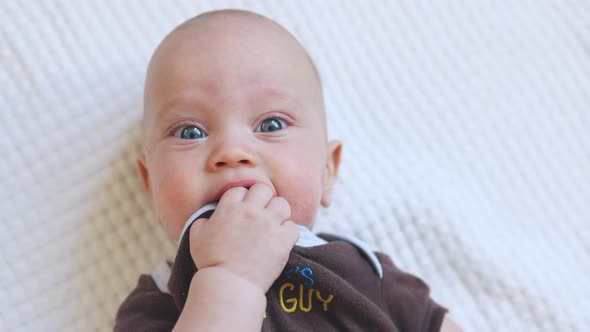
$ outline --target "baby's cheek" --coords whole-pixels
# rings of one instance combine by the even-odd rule
[[[170,235],[174,237],[178,237],[183,227],[186,217],[190,215],[193,203],[192,197],[194,196],[191,191],[191,187],[187,181],[182,175],[182,172],[166,172],[164,176],[159,177],[159,180],[153,190],[154,207],[158,216],[158,220]]]
[[[294,201],[291,203],[292,215],[291,220],[297,224],[304,226],[309,227],[313,224],[314,218],[319,205],[315,202],[311,201],[303,201]]]
[[[320,199],[320,194],[319,177],[317,178],[308,174],[303,174],[299,176],[289,176],[283,183],[284,185],[279,189],[279,193],[289,202],[291,209],[291,220],[298,224],[305,226],[311,226],[319,205]]]

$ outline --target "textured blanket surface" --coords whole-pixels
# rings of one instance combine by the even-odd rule
[[[585,331],[590,324],[590,7],[587,1],[237,1],[0,1],[0,331],[64,331],[111,330],[117,307],[134,286],[140,273],[149,272],[160,260],[174,257],[175,243],[155,223],[149,196],[142,189],[134,162],[141,149],[142,89],[146,65],[157,43],[178,23],[203,11],[229,7],[250,9],[275,19],[298,37],[316,62],[324,83],[330,137],[344,142],[342,166],[331,207],[319,213],[316,230],[350,232],[391,256],[399,266],[425,279],[432,289],[432,296],[450,309],[455,319],[469,331]]]

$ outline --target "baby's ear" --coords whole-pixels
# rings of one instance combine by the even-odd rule
[[[149,192],[151,191],[149,179],[149,171],[147,167],[145,158],[145,154],[142,153],[137,159],[137,165],[142,181],[143,184],[146,191]]]
[[[327,147],[326,168],[325,172],[321,202],[322,206],[326,207],[330,205],[331,199],[331,194],[333,186],[337,176],[341,157],[342,143],[339,141],[335,140],[329,142]]]

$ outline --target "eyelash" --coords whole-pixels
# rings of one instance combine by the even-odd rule
[[[193,126],[197,127],[203,132],[206,134],[207,132],[204,128],[204,126],[199,123],[195,123],[194,121],[181,121],[180,123],[176,124],[173,126],[171,128],[168,132],[168,136],[173,136],[176,132],[184,127],[189,126]]]
[[[202,124],[198,123],[194,121],[182,121],[179,123],[174,125],[168,132],[168,136],[173,136],[179,130],[186,126],[196,126],[207,135],[207,131]],[[287,127],[291,126],[292,121],[284,115],[276,113],[271,113],[264,117],[259,121],[257,123],[253,130],[255,130],[261,125],[263,121],[270,119],[275,119],[279,120],[284,123]]]
[[[285,124],[285,127],[281,129],[283,129],[288,127],[291,126],[292,122],[290,119],[285,116],[281,114],[273,113],[266,115],[259,121],[257,123],[254,130],[258,129],[264,121],[271,119],[275,119]]]

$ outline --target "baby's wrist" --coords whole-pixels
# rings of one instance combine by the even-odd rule
[[[244,276],[225,267],[219,266],[212,266],[199,269],[193,278],[198,277],[209,280],[212,279],[220,283],[229,290],[235,288],[239,289],[240,293],[247,294],[253,296],[260,296],[266,300],[266,296],[265,295],[267,290],[263,286]]]
[[[201,269],[196,272],[191,281],[185,304],[174,330],[185,331],[203,330],[212,331],[235,331],[239,330],[260,331],[267,303],[265,294],[253,283],[224,268],[215,266]],[[237,310],[227,310],[233,307]]]

